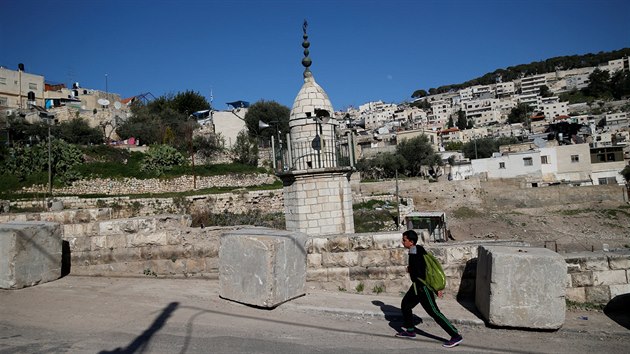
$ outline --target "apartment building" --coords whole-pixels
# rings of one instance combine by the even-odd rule
[[[495,87],[495,94],[497,98],[501,98],[510,97],[514,95],[516,91],[514,82],[509,81],[511,82],[501,82],[496,84]]]
[[[397,104],[387,104],[380,101],[375,102],[369,102],[365,104],[359,106],[360,118],[364,120],[366,129],[374,129],[379,127],[385,122],[393,118],[394,114],[397,109]]]
[[[630,70],[629,59],[630,58],[627,57],[623,58],[609,61],[605,64],[598,67],[600,70],[604,70],[608,71],[611,76],[615,73],[619,71],[626,70]]]
[[[21,109],[29,109],[32,105],[42,107],[44,106],[44,77],[40,75],[25,72],[24,66],[20,64],[18,70],[12,70],[4,67],[0,67],[0,109],[3,109],[12,114],[14,110]]]
[[[464,103],[463,109],[466,114],[467,120],[473,119],[475,126],[486,126],[492,124],[497,124],[502,122],[502,115],[500,110],[496,108],[497,99],[480,99],[467,102]]]
[[[522,95],[528,95],[534,93],[539,93],[541,87],[547,85],[546,75],[542,74],[543,75],[536,75],[524,77],[520,81],[520,90]]]
[[[396,139],[397,143],[398,143],[406,139],[414,138],[418,136],[425,135],[430,143],[433,147],[435,151],[439,151],[440,145],[440,140],[439,135],[437,130],[427,129],[419,129],[415,130],[411,130],[401,131],[396,132]]]
[[[624,184],[623,178],[619,173],[625,166],[623,159],[623,152],[621,147],[600,148],[590,148],[588,144],[576,144],[572,145],[559,145],[529,149],[516,148],[512,149],[504,147],[500,153],[496,153],[490,158],[470,160],[470,164],[459,164],[451,167],[452,175],[455,180],[464,179],[476,175],[483,175],[490,179],[507,178],[523,178],[534,186],[562,183],[577,185]]]
[[[490,158],[471,160],[473,171],[477,174],[484,173],[489,179],[512,178],[520,177],[530,181],[535,182],[540,180],[542,176],[541,169],[540,151],[535,150],[533,151],[522,151],[511,153],[496,153]]]
[[[556,117],[563,116],[568,116],[568,102],[560,102],[558,98],[554,96],[555,100],[545,100],[541,98],[538,102],[538,109],[543,112],[543,114],[548,122],[552,122]]]

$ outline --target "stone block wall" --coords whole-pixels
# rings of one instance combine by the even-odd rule
[[[186,215],[163,215],[125,219],[112,219],[112,211],[108,208],[81,210],[65,210],[58,212],[13,214],[0,215],[0,222],[19,221],[52,221],[62,224],[63,240],[68,242],[71,258],[71,275],[114,276],[218,277],[218,257],[220,235],[243,227],[218,227],[190,228],[190,217]],[[307,280],[311,286],[334,290],[355,291],[362,286],[364,293],[379,289],[391,293],[406,291],[410,283],[406,271],[407,254],[401,243],[400,231],[380,233],[349,234],[309,237],[307,243]],[[616,296],[630,292],[630,250],[623,252],[595,252],[563,254],[567,264],[566,299],[577,302],[605,303]],[[425,247],[442,262],[447,278],[447,292],[453,295],[470,296],[474,295],[478,245],[528,246],[518,241],[472,241],[464,242],[432,243]]]
[[[110,218],[125,218],[134,216],[163,214],[167,213],[200,212],[222,213],[227,210],[233,213],[240,214],[255,209],[263,209],[267,212],[282,212],[284,205],[284,200],[282,190],[262,190],[258,191],[243,191],[243,192],[188,196],[180,199],[166,198],[131,198],[127,196],[119,197],[83,198],[79,196],[55,197],[63,203],[64,208],[73,210],[64,210],[64,213],[86,213],[83,211],[73,209],[96,209],[109,210]],[[47,213],[22,213],[18,214],[0,214],[0,222],[14,218],[30,218],[34,220],[39,220]],[[37,207],[41,207],[41,201],[29,200],[17,200],[11,202],[11,206],[23,209]]]
[[[69,242],[71,257],[71,274],[95,276],[152,276],[187,277],[192,276],[216,278],[218,267],[219,238],[222,233],[235,228],[190,228],[190,217],[186,215],[163,215],[152,217],[139,217],[82,224],[64,225],[64,239]]]
[[[610,300],[619,295],[630,293],[630,250],[625,251],[607,252],[602,251],[596,252],[574,253],[565,255],[565,260],[568,266],[566,284],[567,291],[566,296],[568,300],[580,303],[606,303]]]
[[[400,231],[388,233],[358,234],[309,238],[307,245],[307,280],[311,285],[330,290],[344,289],[350,291],[363,288],[365,292],[371,292],[376,289],[392,293],[406,291],[411,284],[406,271],[407,261],[407,250],[402,247]],[[427,250],[436,256],[443,266],[447,279],[447,292],[459,296],[473,296],[475,289],[475,284],[477,249],[480,244],[495,244],[521,246],[526,244],[516,241],[490,241],[488,242],[468,242],[444,243],[425,245]]]
[[[231,175],[205,176],[199,176],[195,178],[192,176],[182,176],[177,178],[167,179],[137,179],[133,178],[113,179],[104,179],[100,178],[80,180],[73,182],[71,186],[60,188],[54,188],[53,194],[76,195],[92,194],[103,195],[147,194],[156,193],[180,192],[193,190],[194,185],[198,189],[203,189],[215,187],[230,187],[234,188],[256,186],[274,183],[277,179],[275,176],[267,174],[233,174]],[[42,185],[23,189],[24,192],[39,193],[46,193],[48,186]]]

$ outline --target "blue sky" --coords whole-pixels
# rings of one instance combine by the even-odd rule
[[[307,18],[313,73],[317,81],[327,92],[336,111],[375,100],[396,103],[409,100],[412,91],[467,81],[500,68],[566,55],[593,53],[630,47],[630,1],[624,0],[362,0],[237,0],[233,1],[171,0],[0,0],[0,65],[12,69],[23,62],[27,72],[43,75],[47,81],[66,83],[79,82],[82,87],[103,90],[118,93],[124,98],[147,92],[157,96],[189,90],[198,92],[209,100],[212,89],[214,108],[227,109],[226,102],[273,100],[290,107],[302,83],[302,21]]]

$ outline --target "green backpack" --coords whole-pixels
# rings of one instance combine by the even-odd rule
[[[419,280],[435,292],[437,292],[444,289],[446,285],[446,281],[445,274],[438,260],[431,254],[428,253],[424,255],[424,259],[426,264],[426,280],[420,279]]]

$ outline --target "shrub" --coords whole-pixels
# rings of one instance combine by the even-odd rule
[[[175,166],[184,164],[186,161],[185,157],[173,147],[168,145],[154,145],[150,147],[141,163],[141,170],[151,173],[158,176],[163,175],[165,171],[172,169]]]

